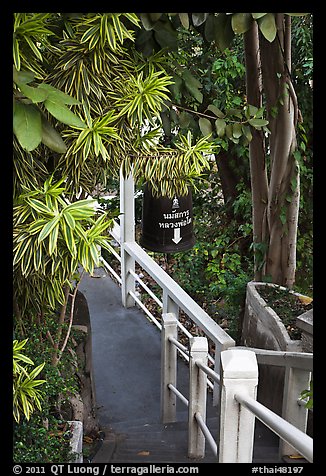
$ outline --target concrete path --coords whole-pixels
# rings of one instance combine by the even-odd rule
[[[160,332],[152,323],[147,320],[142,311],[135,307],[127,309],[121,305],[121,292],[119,286],[114,283],[101,267],[95,270],[96,277],[84,276],[79,288],[86,298],[89,308],[92,331],[93,365],[99,419],[102,425],[106,426],[118,422],[146,417],[150,420],[160,422]],[[182,383],[182,377],[187,375],[179,375],[179,383]]]
[[[90,315],[92,338],[93,367],[99,423],[106,436],[102,446],[93,459],[93,463],[106,462],[191,462],[187,457],[187,407],[177,398],[177,407],[178,423],[163,426],[160,421],[160,331],[147,319],[142,311],[135,307],[127,309],[121,305],[121,290],[102,268],[96,268],[93,278],[85,273],[79,288],[87,300]],[[264,429],[256,434],[257,441],[268,451],[267,462],[275,462],[277,457],[275,451],[275,439],[265,438]],[[179,358],[178,367],[178,388],[188,399],[188,366]],[[217,419],[216,408],[212,406],[210,395],[207,406],[209,426],[212,425],[211,431],[217,434]],[[211,450],[207,447],[207,457],[197,462],[217,462]],[[261,459],[259,447],[257,459]]]

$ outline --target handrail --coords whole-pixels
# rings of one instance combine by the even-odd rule
[[[187,354],[189,354],[189,350],[176,339],[173,337],[169,337],[168,340],[172,343],[178,348],[182,351]]]
[[[189,406],[189,402],[187,398],[171,383],[167,385],[170,390],[188,407]]]
[[[205,423],[203,419],[201,414],[199,412],[195,413],[195,417],[201,430],[210,446],[213,452],[216,457],[218,456],[218,450],[217,445],[209,429]]]
[[[255,352],[257,359],[258,363],[262,364],[280,366],[298,368],[303,370],[312,371],[313,369],[313,353],[296,352],[288,351],[283,351],[269,350],[257,348],[248,347],[244,346],[236,346],[235,349],[238,350],[250,350]]]
[[[201,328],[209,338],[223,346],[234,346],[235,342],[185,291],[173,279],[135,242],[125,242],[124,245],[125,251],[137,261],[146,271],[162,288],[167,290],[173,297],[173,301]]]
[[[105,259],[104,259],[101,255],[100,260],[103,264],[105,268],[107,268],[119,283],[120,285],[122,284],[122,280],[121,278],[109,264],[110,263],[107,263]]]
[[[180,353],[185,359],[188,363],[189,361],[189,350],[184,346],[176,339],[172,337],[169,337],[168,340],[173,344],[176,346]]]
[[[218,374],[209,367],[201,362],[196,361],[195,364],[218,384],[220,383],[220,375]]]
[[[146,307],[141,301],[136,294],[131,291],[129,291],[130,294],[137,303],[140,306],[150,319],[158,328],[160,330],[162,329],[162,325],[159,323],[155,317]]]
[[[153,292],[142,280],[134,271],[131,270],[129,271],[136,280],[150,296],[151,297],[152,297],[161,308],[163,308],[163,304],[162,302]]]
[[[234,396],[237,401],[248,409],[261,421],[269,428],[281,438],[287,442],[292,446],[310,462],[313,462],[313,439],[297,428],[263,405],[258,402],[253,398],[238,391]]]

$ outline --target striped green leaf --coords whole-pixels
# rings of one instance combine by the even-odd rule
[[[87,234],[89,238],[95,238],[102,234],[111,224],[111,222],[107,220],[107,218],[106,214],[102,214],[97,220],[90,230],[89,230]]]
[[[33,258],[34,269],[37,271],[40,269],[42,262],[43,255],[42,253],[42,249],[41,247],[37,247],[35,250]]]
[[[75,228],[76,223],[74,218],[69,211],[68,212],[66,208],[65,210],[63,210],[62,214],[67,224],[71,230],[74,230]]]
[[[123,33],[121,25],[119,18],[117,14],[113,14],[112,17],[113,25],[118,38],[121,44],[122,43],[124,38]]]
[[[43,227],[44,227],[47,222],[48,224],[48,220],[44,219],[41,219],[37,220],[32,223],[31,224],[28,229],[29,234],[33,235],[40,232]]]
[[[99,24],[96,24],[88,29],[83,35],[80,41],[81,43],[85,43],[89,42],[94,35],[98,32],[100,27]]]
[[[13,264],[14,265],[20,262],[22,259],[24,255],[31,245],[32,241],[32,236],[24,241],[22,241],[20,245],[19,244],[14,255],[14,259]]]
[[[37,211],[38,213],[52,215],[53,217],[53,211],[45,204],[39,200],[31,198],[30,197],[27,201],[33,209]]]
[[[13,58],[15,67],[18,72],[20,69],[20,64],[21,66],[20,59],[19,42],[17,38],[15,38],[13,42]]]
[[[58,237],[59,227],[58,223],[57,225],[53,227],[53,228],[49,234],[48,249],[50,257],[54,252],[56,249]]]
[[[77,251],[73,231],[71,227],[66,225],[64,222],[61,222],[61,226],[63,233],[64,238],[68,248],[72,256],[75,258],[77,254]]]
[[[93,261],[94,264],[97,268],[99,265],[99,252],[95,243],[90,243],[89,248],[90,256]]]
[[[112,26],[109,22],[106,22],[106,37],[109,45],[112,50],[115,51],[116,49],[116,41],[115,34],[114,30]]]
[[[39,243],[45,239],[52,231],[58,224],[60,219],[60,215],[57,215],[45,225],[39,235],[38,239],[38,243]]]

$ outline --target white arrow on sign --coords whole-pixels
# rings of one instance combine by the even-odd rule
[[[178,244],[182,239],[182,237],[180,237],[180,228],[175,228],[174,231],[174,238],[173,236],[172,241],[176,244]]]

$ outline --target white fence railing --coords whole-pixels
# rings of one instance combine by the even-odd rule
[[[112,254],[121,264],[121,276],[101,257],[103,265],[116,279],[121,286],[122,304],[126,307],[132,307],[137,303],[144,311],[150,320],[162,331],[161,364],[161,418],[164,423],[176,422],[176,399],[179,398],[188,408],[188,457],[193,458],[202,458],[205,454],[205,441],[209,444],[218,462],[252,462],[254,435],[254,423],[256,417],[281,438],[281,455],[290,454],[294,449],[300,452],[308,461],[312,461],[312,438],[306,435],[307,409],[298,401],[298,397],[311,377],[312,363],[312,354],[307,354],[269,351],[236,347],[233,339],[135,242],[134,189],[133,179],[129,177],[120,181],[120,205],[121,211],[120,228],[117,222],[111,232],[112,237],[120,246],[121,255],[112,247]],[[283,419],[256,401],[258,378],[258,370],[257,359],[260,364],[285,366],[286,370],[283,411]],[[213,405],[219,405],[219,431],[215,439],[206,425],[206,410],[207,386],[213,388]],[[177,356],[179,352],[189,363],[189,401],[177,388]],[[161,322],[147,309],[136,291],[137,282],[161,309]],[[147,286],[135,271],[136,262],[162,289],[161,299]],[[180,308],[206,337],[193,336],[178,319]],[[183,333],[189,341],[189,349],[178,340],[178,332]],[[208,339],[213,342],[214,357],[208,353]],[[214,368],[208,365],[209,361]]]
[[[177,348],[187,352],[186,347],[179,343],[176,338],[177,332],[177,320],[173,314],[164,314],[163,319],[162,334],[161,415],[163,423],[176,422],[176,398],[180,398],[188,407],[188,457],[193,458],[202,458],[205,454],[205,439],[220,463],[247,463],[252,461],[254,438],[254,429],[255,417],[275,433],[294,450],[298,452],[309,461],[313,461],[313,441],[306,433],[256,401],[256,397],[258,381],[258,369],[257,360],[254,349],[240,348],[231,348],[221,352],[221,377],[206,365],[208,352],[207,339],[203,337],[194,337],[190,338],[189,363],[189,401],[177,390]],[[207,375],[221,385],[221,391],[219,417],[219,432],[215,439],[206,424]],[[310,357],[301,355],[297,361],[292,352],[288,360],[288,365],[294,365],[296,369],[301,364],[308,368]],[[272,354],[272,351],[267,351],[266,360],[270,359],[280,365],[282,361],[287,360],[283,352]],[[258,349],[260,355],[264,355],[262,350]],[[303,407],[296,402],[301,411]]]

